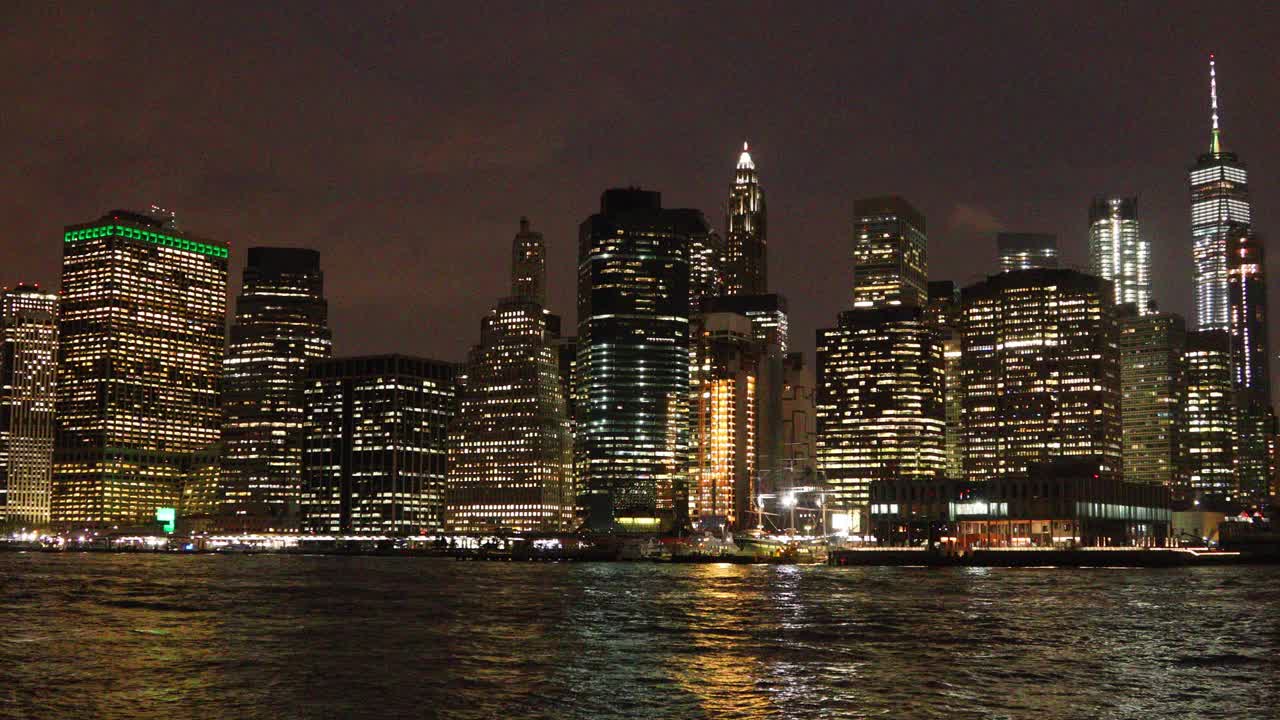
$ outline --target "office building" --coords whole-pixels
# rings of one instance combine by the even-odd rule
[[[693,324],[691,392],[693,461],[690,468],[688,496],[689,522],[707,531],[725,528],[742,529],[759,524],[755,499],[759,493],[757,484],[759,381],[768,353],[764,345],[755,338],[751,321],[743,315],[732,313],[706,313],[696,317]]]
[[[1231,342],[1226,330],[1188,332],[1185,358],[1186,398],[1183,404],[1183,429],[1181,435],[1188,475],[1188,497],[1195,498],[1206,496],[1222,499],[1234,497],[1237,490],[1235,463],[1236,408],[1232,388]]]
[[[1058,249],[1056,236],[1052,234],[1023,232],[1000,232],[996,236],[999,272],[1003,272],[1039,268],[1058,268]]]
[[[934,329],[942,351],[945,428],[945,478],[963,478],[963,435],[961,413],[962,386],[960,361],[962,348],[960,328],[961,324],[961,304],[959,291],[953,281],[930,281],[928,285],[928,304],[926,308],[926,322]]]
[[[301,500],[303,527],[314,532],[406,535],[437,532],[443,529],[448,427],[456,412],[456,368],[454,364],[399,355],[319,359],[309,364],[304,393],[306,408],[303,482]]]
[[[52,511],[53,522],[68,525],[120,525],[153,522],[158,508],[177,508],[184,495],[205,500],[216,485],[217,445],[222,425],[218,394],[224,348],[228,245],[177,230],[173,219],[115,209],[94,222],[68,226],[64,232]]]
[[[534,288],[523,279],[529,275],[545,277],[545,268],[513,263],[512,295],[500,301],[481,322],[481,341],[466,365],[466,384],[460,391],[458,414],[449,432],[449,471],[446,496],[446,528],[453,532],[550,532],[571,530],[575,523],[570,425],[561,373],[561,355],[555,342],[560,322],[539,302],[546,299],[542,282]],[[521,232],[515,237],[516,258],[546,257],[539,233],[534,247],[527,219],[521,221]]]
[[[788,350],[789,336],[788,303],[786,297],[778,294],[762,294],[752,295],[740,294],[715,297],[705,300],[701,305],[702,312],[711,313],[735,313],[744,315],[752,321],[755,336],[760,341],[777,347],[784,355]]]
[[[816,437],[816,411],[815,400],[816,378],[813,366],[806,362],[803,352],[787,353],[784,363],[784,387],[781,400],[783,424],[783,458],[786,471],[802,475],[811,475],[817,466]],[[777,488],[768,488],[771,492]]]
[[[1176,493],[1181,494],[1188,482],[1180,438],[1183,423],[1182,414],[1186,388],[1185,370],[1186,330],[1185,321],[1180,315],[1163,312],[1139,314],[1134,306],[1124,306],[1120,311],[1118,341],[1121,365],[1123,454],[1123,476],[1127,481],[1168,486]]]
[[[1208,152],[1201,154],[1189,172],[1191,195],[1191,221],[1197,330],[1229,330],[1228,243],[1231,237],[1247,232],[1251,222],[1251,216],[1246,167],[1236,154],[1223,150],[1219,122],[1215,60],[1210,54],[1211,133]]]
[[[708,226],[691,232],[689,236],[689,258],[690,278],[689,285],[690,307],[695,312],[705,300],[719,296],[724,292],[723,247],[719,234]]]
[[[1092,201],[1089,212],[1089,245],[1091,274],[1112,281],[1115,304],[1133,304],[1140,314],[1153,310],[1151,286],[1151,245],[1141,237],[1137,213],[1137,198],[1099,197]]]
[[[527,217],[520,217],[519,230],[512,244],[511,285],[511,296],[546,307],[546,251],[542,233],[532,231]]]
[[[57,296],[34,285],[20,285],[0,292],[0,527],[21,528],[43,527],[50,524],[57,337]]]
[[[923,307],[927,301],[926,229],[924,216],[901,197],[888,196],[856,200],[854,204],[853,254],[854,270],[853,307],[860,308],[902,305]]]
[[[331,356],[331,340],[319,253],[311,249],[275,247],[249,247],[223,369],[222,404],[224,417],[220,500],[225,514],[256,517],[255,528],[284,527],[285,515],[295,521],[301,488],[303,435],[305,417],[304,388],[308,362]]]
[[[632,188],[607,190],[602,196],[601,211],[581,223],[579,239],[578,332],[578,417],[575,466],[590,527],[645,532],[658,530],[660,512],[674,520],[676,485],[685,479],[688,443],[689,343],[689,238],[707,232],[710,225],[699,211],[663,209],[659,193]]]
[[[1112,283],[1074,270],[1035,269],[1002,273],[962,290],[962,420],[966,479],[977,481],[995,479],[1026,472],[1029,466],[1071,456],[1095,457],[1103,474],[1120,477],[1122,449],[1120,367]]]
[[[1236,460],[1239,492],[1242,499],[1252,502],[1263,502],[1267,496],[1275,470],[1271,447],[1276,431],[1276,422],[1271,399],[1265,260],[1261,238],[1256,233],[1233,233],[1228,240],[1228,278],[1229,314],[1234,398],[1236,407]]]
[[[726,213],[725,282],[725,295],[755,295],[768,293],[767,272],[767,215],[765,199],[747,143],[744,143],[737,165],[734,184],[730,191]]]
[[[942,351],[935,331],[926,321],[923,307],[889,307],[841,312],[838,327],[817,331],[817,462],[837,503],[846,508],[865,507],[870,482],[890,478],[934,478],[942,476],[945,466],[945,424]]]

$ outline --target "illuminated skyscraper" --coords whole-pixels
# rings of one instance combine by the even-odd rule
[[[848,508],[866,505],[871,481],[902,478],[931,479],[941,477],[945,468],[945,418],[943,388],[943,360],[937,334],[926,320],[924,307],[886,307],[840,313],[838,327],[817,331],[817,462],[839,504]]]
[[[924,216],[902,198],[890,196],[856,200],[854,206],[853,254],[855,268],[853,302],[854,308],[864,308],[901,305],[924,307],[927,301],[926,229]]]
[[[1102,472],[1116,478],[1120,475],[1122,446],[1120,368],[1112,283],[1074,270],[1036,269],[1002,273],[963,290],[961,371],[963,387],[962,412],[966,479],[976,482],[1026,473],[1033,464],[1050,462],[1064,456],[1086,456],[1097,459]]]
[[[1267,314],[1265,261],[1261,239],[1256,234],[1239,232],[1228,237],[1228,264],[1229,312],[1233,383],[1237,422],[1236,441],[1236,459],[1239,491],[1242,497],[1255,502],[1265,500],[1274,472],[1274,464],[1271,447],[1276,430],[1276,421],[1271,401],[1271,392]]]
[[[223,372],[222,399],[224,413],[221,500],[226,513],[271,518],[296,513],[301,484],[304,411],[303,393],[307,361],[329,357],[332,349],[318,252],[310,249],[270,247],[249,248]]]
[[[1231,237],[1247,231],[1251,218],[1246,167],[1235,154],[1222,150],[1218,114],[1215,60],[1210,54],[1211,137],[1208,152],[1201,155],[1190,171],[1191,210],[1196,316],[1198,330],[1229,330],[1228,243]]]
[[[1184,427],[1181,437],[1187,464],[1189,490],[1192,496],[1234,497],[1237,491],[1235,460],[1236,409],[1233,398],[1230,336],[1224,331],[1188,332],[1185,369],[1187,389],[1183,412]]]
[[[306,416],[301,506],[304,528],[319,532],[411,534],[443,530],[448,427],[456,411],[456,365],[449,363],[398,355],[320,359],[310,363],[305,388]]]
[[[1038,268],[1058,268],[1058,252],[1057,239],[1055,235],[1043,233],[1009,233],[1003,232],[996,235],[1000,272]]]
[[[704,301],[720,296],[724,292],[723,245],[719,235],[709,226],[702,230],[691,232],[689,240],[690,281],[689,285],[690,305],[692,311],[696,311]]]
[[[1123,454],[1123,476],[1127,481],[1169,486],[1176,496],[1184,493],[1187,483],[1181,436],[1183,428],[1183,405],[1186,394],[1185,358],[1186,340],[1185,320],[1178,314],[1159,312],[1139,314],[1134,306],[1124,306],[1120,312],[1118,341],[1121,363]]]
[[[1112,281],[1116,304],[1133,304],[1141,314],[1152,310],[1151,275],[1151,245],[1141,237],[1137,215],[1137,198],[1099,197],[1092,202],[1089,213],[1089,244],[1091,273],[1098,277]]]
[[[217,445],[222,424],[217,392],[224,352],[228,247],[223,243],[176,231],[172,221],[115,209],[92,223],[68,226],[64,234],[52,520],[67,524],[120,524],[153,521],[158,507],[176,508],[185,492],[204,497],[206,488],[216,484]]]
[[[759,182],[753,160],[748,151],[748,146],[745,142],[737,164],[734,184],[729,195],[726,222],[726,280],[725,295],[750,295],[767,293],[767,215],[765,197]]]
[[[755,337],[751,321],[743,315],[732,313],[707,313],[696,317],[693,323],[693,347],[692,400],[694,461],[689,478],[688,507],[690,521],[707,529],[716,529],[726,526],[739,529],[755,525],[758,518],[753,516],[757,486],[759,379],[768,359],[767,348]]]
[[[657,530],[660,509],[674,517],[676,486],[684,480],[687,463],[689,370],[689,237],[708,232],[709,225],[700,211],[662,209],[659,193],[633,189],[612,189],[603,193],[601,211],[580,224],[578,288],[578,436],[576,442],[578,480],[584,492],[584,503],[591,527],[643,531]]]
[[[528,218],[522,216],[512,247],[512,284],[511,296],[521,298],[545,307],[546,303],[546,252],[542,234],[531,230]]]
[[[944,475],[950,479],[963,479],[964,455],[962,415],[961,331],[961,310],[960,295],[953,281],[932,281],[928,283],[929,299],[926,311],[926,320],[935,332],[942,349],[943,367],[945,422],[945,449],[946,459]]]
[[[57,296],[32,285],[20,285],[0,295],[0,450],[0,526],[21,527],[40,527],[50,523],[57,333]]]
[[[466,384],[460,394],[459,411],[449,433],[449,470],[446,495],[446,528],[454,532],[533,531],[571,530],[575,522],[570,427],[560,369],[560,354],[555,342],[560,320],[545,309],[538,298],[546,299],[542,282],[536,292],[520,279],[524,275],[545,276],[545,268],[513,264],[513,296],[504,299],[482,320],[480,345],[473,351],[466,368]],[[540,235],[529,232],[527,219],[521,221],[521,232],[515,237],[516,258],[545,257]],[[529,239],[536,234],[536,245]]]

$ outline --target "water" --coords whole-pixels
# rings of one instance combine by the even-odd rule
[[[58,554],[0,553],[0,717],[7,718],[685,718],[1103,718],[1280,717],[1280,568],[1110,569],[938,569],[619,564],[478,563],[416,558]]]

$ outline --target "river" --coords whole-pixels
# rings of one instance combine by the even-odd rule
[[[0,718],[210,718],[282,720],[288,718],[1141,718],[1280,717],[1280,567],[1133,569],[834,568],[821,566],[779,566],[468,562],[424,558],[0,553]]]

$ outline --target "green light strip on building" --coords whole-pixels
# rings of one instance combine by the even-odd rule
[[[81,240],[112,236],[119,236],[130,239],[141,240],[158,245],[220,258],[228,258],[229,250],[225,248],[130,227],[109,225],[65,232],[63,241],[70,243]]]

